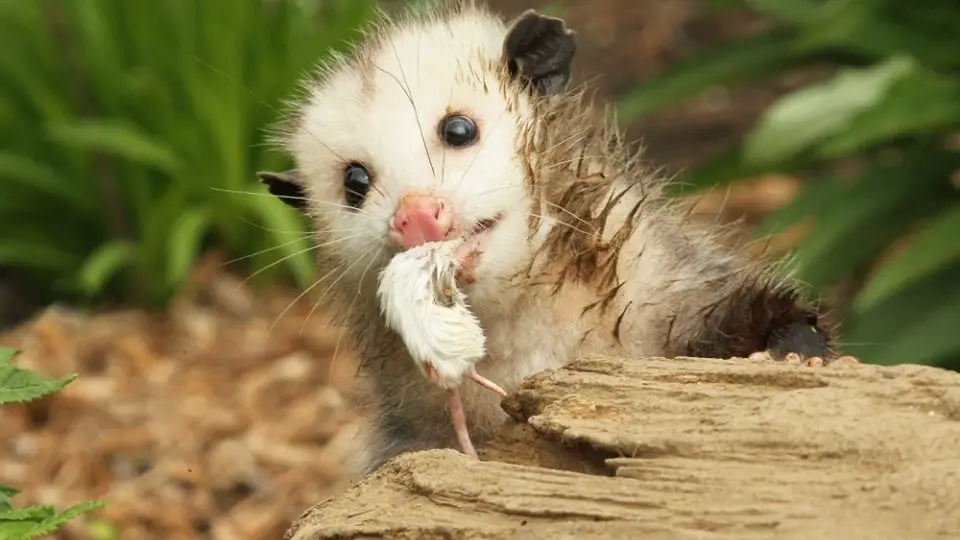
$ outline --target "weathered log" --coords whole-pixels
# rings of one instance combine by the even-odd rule
[[[365,538],[447,538],[470,539],[531,538],[670,538],[907,539],[960,538],[960,374],[928,367],[854,365],[811,367],[772,364],[745,360],[582,358],[564,369],[534,375],[503,403],[514,419],[474,462],[453,450],[412,453],[398,457],[349,490],[308,510],[286,533],[289,540]]]

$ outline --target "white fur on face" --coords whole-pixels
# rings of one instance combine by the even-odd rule
[[[515,152],[520,118],[508,111],[495,68],[501,60],[506,29],[501,20],[471,12],[457,18],[403,24],[390,29],[378,40],[380,47],[362,61],[335,71],[321,84],[313,88],[301,114],[301,122],[288,144],[313,201],[313,210],[332,232],[325,241],[356,234],[357,239],[321,248],[349,263],[371,252],[371,246],[388,247],[387,228],[402,196],[411,191],[438,193],[452,203],[461,230],[469,230],[479,221],[501,215],[503,220],[490,232],[485,246],[496,246],[481,257],[476,273],[479,284],[512,273],[526,252],[526,220],[530,204],[524,188],[524,173]],[[370,172],[374,183],[359,211],[346,209],[342,181],[345,164],[352,161],[364,164]],[[450,113],[466,115],[477,123],[478,141],[464,148],[447,148],[437,130],[442,119]]]

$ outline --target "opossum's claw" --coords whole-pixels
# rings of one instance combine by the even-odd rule
[[[817,356],[805,356],[795,353],[788,353],[781,359],[777,359],[768,351],[760,351],[752,354],[747,358],[754,360],[773,362],[782,362],[791,365],[803,365],[809,367],[821,367],[835,365],[857,365],[862,363],[856,357],[852,356],[825,357]]]

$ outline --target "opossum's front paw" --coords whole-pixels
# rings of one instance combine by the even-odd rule
[[[748,359],[775,362],[782,362],[787,364],[796,365],[801,364],[810,367],[821,367],[839,364],[860,364],[861,362],[856,357],[847,355],[831,357],[811,356],[805,357],[796,353],[788,353],[780,358],[776,357],[769,351],[759,351],[750,355]]]
[[[811,316],[802,321],[795,321],[775,329],[767,343],[766,350],[756,354],[767,355],[769,360],[791,364],[800,364],[812,367],[826,366],[836,364],[860,364],[859,360],[852,356],[838,356],[830,346],[827,332],[819,327],[815,316]]]

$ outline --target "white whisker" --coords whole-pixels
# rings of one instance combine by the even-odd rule
[[[298,255],[343,242],[356,238],[365,236],[365,233],[357,233],[359,234],[352,235],[337,239],[321,244],[314,245],[308,248],[293,253],[258,270],[243,280],[239,285],[242,285],[260,273],[288,259]]]
[[[299,237],[292,240],[267,248],[261,250],[251,254],[236,258],[221,264],[220,267],[225,267],[240,261],[255,257],[275,250],[281,249],[294,243],[304,241],[305,237]]]
[[[383,246],[373,256],[364,271],[361,275],[358,284],[357,290],[347,312],[346,319],[348,322],[353,309],[356,304],[359,297],[364,280],[367,273],[383,252]],[[342,332],[338,336],[333,355],[328,365],[328,370],[327,379],[331,381],[334,368],[344,333]]]
[[[312,316],[316,309],[322,301],[338,282],[350,272],[354,267],[365,259],[371,252],[379,246],[374,246],[367,250],[343,271],[326,289],[314,304],[313,308],[310,311],[305,318],[300,330],[302,334],[307,322]],[[378,248],[382,250],[382,246]]]

